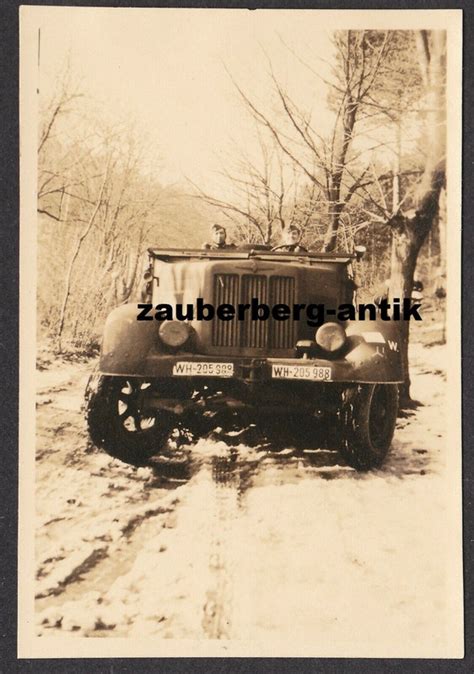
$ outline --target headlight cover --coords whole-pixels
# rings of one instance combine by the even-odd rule
[[[167,345],[171,347],[180,347],[186,342],[190,335],[191,329],[187,323],[173,320],[164,321],[160,326],[159,331],[160,339]]]
[[[315,340],[318,345],[319,346],[326,351],[331,352],[335,352],[342,348],[346,340],[346,336],[344,328],[338,323],[330,322],[331,323],[326,323],[319,327],[315,335]]]

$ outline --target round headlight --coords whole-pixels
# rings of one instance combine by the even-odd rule
[[[346,336],[344,329],[339,323],[325,323],[316,331],[315,338],[316,343],[323,349],[329,352],[334,352],[340,349],[345,344]]]
[[[188,324],[178,321],[170,320],[162,323],[159,329],[159,335],[161,340],[167,345],[173,347],[178,347],[183,345],[187,340],[190,334],[190,328]]]

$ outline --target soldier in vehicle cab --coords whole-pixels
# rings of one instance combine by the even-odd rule
[[[225,228],[218,224],[214,224],[211,228],[211,242],[207,242],[203,244],[202,248],[205,250],[219,250],[224,249],[235,248],[235,245],[231,243],[230,244],[226,242],[227,233]]]
[[[272,251],[301,252],[308,252],[306,248],[300,245],[301,231],[296,225],[291,225],[285,229],[282,234],[282,243],[274,247]]]

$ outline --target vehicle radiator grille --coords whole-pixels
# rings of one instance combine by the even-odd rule
[[[252,298],[258,298],[259,302],[267,304],[271,307],[276,304],[288,304],[291,308],[294,303],[295,289],[295,281],[293,277],[275,276],[268,278],[262,275],[215,274],[214,278],[214,306],[225,303],[234,305],[251,303]],[[250,319],[247,311],[245,321],[234,320],[224,321],[217,319],[213,321],[213,345],[230,347],[287,349],[294,347],[294,322],[291,318],[285,321],[276,321],[271,317],[264,321]]]
[[[279,304],[286,304],[292,309],[295,299],[295,281],[293,277],[276,276],[270,278],[270,307]],[[295,323],[292,316],[288,320],[278,321],[273,319],[269,322],[271,327],[270,334],[270,348],[283,349],[292,348],[295,344]]]
[[[261,348],[266,347],[268,343],[269,323],[271,319],[267,320],[252,320],[248,317],[242,322],[242,347]],[[258,298],[259,302],[268,304],[267,277],[259,275],[244,275],[242,278],[242,302],[250,303],[253,298]]]
[[[237,305],[239,302],[239,276],[236,274],[216,274],[214,277],[214,308],[221,304],[230,304]],[[239,322],[234,319],[230,321],[225,321],[215,318],[212,323],[213,327],[213,342],[214,346],[239,346],[239,337],[240,327]]]

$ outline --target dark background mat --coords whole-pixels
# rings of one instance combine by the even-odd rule
[[[464,9],[463,68],[463,269],[462,279],[463,301],[463,479],[465,611],[465,660],[325,659],[184,658],[176,659],[105,659],[17,660],[17,548],[18,478],[18,410],[19,172],[18,70],[19,66],[19,2],[1,0],[0,5],[0,71],[2,84],[0,98],[0,175],[1,205],[0,248],[2,259],[0,266],[0,322],[1,422],[2,434],[0,468],[0,674],[25,673],[118,674],[132,672],[269,672],[359,672],[363,673],[434,672],[474,672],[473,592],[474,498],[474,413],[474,386],[471,374],[474,370],[473,332],[474,326],[472,288],[474,284],[474,231],[472,226],[474,157],[473,119],[474,115],[474,6],[468,2],[379,1],[245,2],[125,2],[121,0],[88,2],[28,2],[32,5],[128,7],[193,7],[337,9]],[[21,309],[30,313],[31,329],[35,329],[35,312],[26,306]]]

